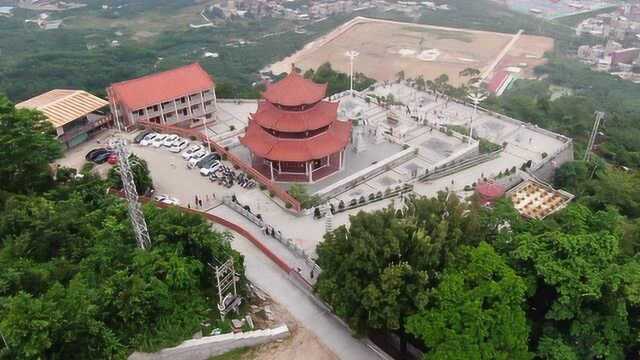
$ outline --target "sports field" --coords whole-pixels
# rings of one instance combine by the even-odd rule
[[[323,37],[308,44],[301,50],[277,63],[273,64],[271,68],[275,74],[287,71],[292,63],[304,70],[317,67],[326,62],[330,62],[335,69],[344,72],[349,71],[349,62],[344,52],[354,49],[361,54],[355,59],[355,70],[379,81],[394,80],[398,72],[403,70],[406,77],[414,78],[422,74],[425,79],[433,79],[444,73],[448,75],[452,84],[457,85],[462,81],[457,73],[467,68],[475,68],[490,73],[494,66],[514,66],[501,60],[508,59],[512,49],[521,48],[525,43],[532,53],[526,55],[530,58],[542,58],[544,52],[553,48],[553,40],[525,35],[508,34],[414,24],[358,17],[343,25]]]

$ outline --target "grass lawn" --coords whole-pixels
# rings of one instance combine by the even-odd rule
[[[252,351],[252,349],[250,348],[240,348],[233,350],[218,356],[212,357],[207,360],[241,360],[250,359],[249,355]]]

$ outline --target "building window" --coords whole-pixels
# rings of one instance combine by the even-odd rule
[[[209,113],[205,115],[206,120],[207,119],[210,119],[212,115]]]
[[[153,107],[153,111],[156,112],[159,110],[158,105],[154,105]]]
[[[142,109],[141,109],[138,111],[138,115],[141,116],[145,115],[144,114],[144,110]]]
[[[186,98],[184,97],[183,96],[180,100],[180,102],[184,104],[186,102]]]
[[[191,108],[192,111],[197,111],[200,107],[200,105],[198,104],[194,105],[192,105]]]

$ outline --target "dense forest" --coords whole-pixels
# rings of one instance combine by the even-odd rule
[[[78,25],[79,18],[90,16],[97,20],[110,20],[125,23],[145,22],[144,13],[151,11],[172,14],[187,6],[194,6],[194,0],[169,1],[113,1],[108,12],[101,9],[102,2],[89,0],[89,7],[65,12],[65,18],[69,25],[58,30],[41,31],[34,23],[25,23],[24,19],[34,18],[37,13],[17,8],[15,17],[2,19],[0,23],[0,91],[16,102],[54,88],[80,88],[104,97],[105,87],[112,83],[198,61],[229,91],[229,97],[256,97],[251,85],[258,81],[257,73],[264,67],[298,50],[305,44],[357,15],[456,27],[514,33],[523,28],[527,33],[554,36],[565,49],[578,46],[568,28],[551,23],[541,23],[535,18],[508,10],[488,0],[471,1],[455,0],[448,2],[452,9],[443,16],[441,12],[423,11],[417,19],[401,13],[371,9],[350,15],[337,15],[316,23],[295,22],[267,17],[259,20],[231,21],[214,28],[191,29],[185,24],[181,27],[175,26],[149,38],[137,39],[126,26],[108,27],[102,26]],[[203,58],[204,51],[219,53],[217,58]],[[292,31],[299,26],[304,26],[305,34]],[[241,39],[245,41],[242,45],[234,43]],[[118,41],[118,46],[111,46],[114,40]]]
[[[128,218],[126,205],[122,200],[106,191],[111,182],[119,183],[116,175],[112,175],[109,182],[86,173],[81,177],[74,177],[75,170],[58,169],[52,177],[49,162],[60,155],[60,147],[49,124],[40,113],[24,110],[16,110],[6,98],[0,96],[0,146],[4,149],[0,154],[0,263],[0,332],[0,359],[123,359],[134,350],[152,351],[179,343],[201,329],[201,323],[206,320],[220,327],[216,303],[215,279],[207,264],[233,257],[239,274],[243,278],[243,258],[230,247],[228,235],[214,231],[200,216],[186,214],[174,209],[158,209],[151,205],[145,207],[144,212],[152,238],[152,247],[148,250],[138,249]],[[138,186],[150,186],[146,181],[137,181]],[[137,179],[148,179],[148,173],[143,175]],[[138,169],[147,169],[141,162]]]
[[[615,171],[601,171],[595,180],[588,180],[590,171],[585,163],[568,163],[559,172],[558,183],[578,192],[578,201],[562,211],[542,221],[529,221],[521,218],[508,200],[502,200],[492,210],[441,192],[437,198],[409,198],[403,211],[391,209],[351,216],[349,229],[343,226],[328,234],[318,248],[318,262],[323,270],[315,289],[353,328],[365,333],[373,329],[393,332],[399,335],[404,345],[409,342],[425,351],[425,359],[635,359],[639,356],[640,266],[637,255],[640,248],[640,176]]]

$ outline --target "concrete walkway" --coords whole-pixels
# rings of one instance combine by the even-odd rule
[[[303,257],[296,254],[290,249],[274,238],[262,232],[258,226],[225,205],[221,205],[206,212],[227,219],[229,219],[246,230],[263,243],[268,249],[285,262],[288,266],[294,270],[299,269],[299,274],[310,284],[315,284],[318,274],[316,270],[312,277],[311,273],[313,269],[311,265],[305,261]]]
[[[308,294],[293,284],[286,274],[279,268],[247,239],[232,231],[234,237],[232,247],[244,255],[246,275],[248,279],[270,295],[273,299],[281,304],[306,328],[314,334],[341,359],[350,360],[368,360],[385,358],[356,338],[353,337],[348,329],[329,312],[327,311]],[[213,224],[218,229],[229,230],[218,225]],[[300,359],[304,358],[305,354],[300,354]]]

